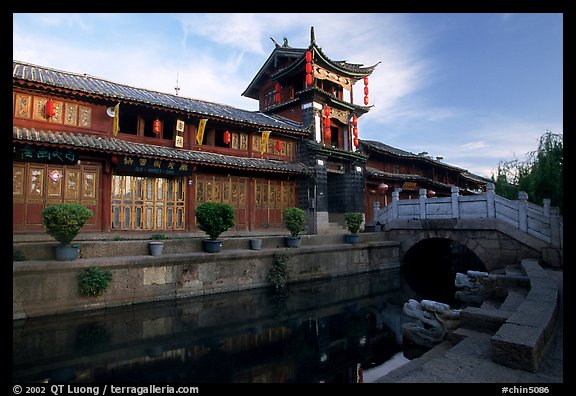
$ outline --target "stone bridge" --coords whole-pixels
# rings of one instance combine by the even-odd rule
[[[401,242],[400,253],[401,257],[419,242],[435,238],[442,238],[457,242],[472,251],[484,264],[488,271],[503,269],[506,264],[519,263],[522,259],[531,258],[539,259],[543,266],[563,269],[563,219],[557,207],[550,207],[550,199],[545,199],[542,207],[527,201],[528,195],[524,192],[518,193],[518,200],[510,200],[495,194],[494,183],[488,183],[487,192],[479,195],[460,195],[458,187],[452,187],[450,197],[427,198],[425,189],[419,190],[419,199],[399,200],[399,190],[392,192],[392,202],[381,210],[377,202],[374,207],[374,222],[381,225],[382,231],[386,231],[386,239]]]

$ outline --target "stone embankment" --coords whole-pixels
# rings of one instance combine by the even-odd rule
[[[460,327],[453,332],[448,339],[432,349],[421,357],[414,360],[380,378],[375,382],[428,383],[563,383],[563,301],[562,296],[563,272],[542,268],[537,260],[527,259],[521,262],[519,269],[508,268],[506,275],[499,276],[498,286],[506,287],[508,291],[503,301],[488,299],[479,307],[468,307],[462,310]]]
[[[272,286],[269,276],[270,270],[278,254],[289,257],[288,265],[290,281],[297,282],[397,268],[400,264],[399,242],[385,241],[376,233],[364,233],[357,244],[345,244],[343,235],[303,235],[300,248],[287,248],[283,237],[263,237],[261,250],[250,250],[250,238],[236,238],[224,239],[221,253],[207,253],[202,250],[202,238],[174,240],[165,240],[163,254],[158,256],[150,255],[148,241],[80,241],[81,258],[71,261],[57,261],[50,256],[53,243],[41,242],[31,245],[22,245],[25,255],[35,257],[26,261],[14,261],[13,266],[13,319],[17,319],[134,304]],[[81,270],[95,266],[112,271],[112,281],[102,296],[84,296],[80,294],[78,276]]]

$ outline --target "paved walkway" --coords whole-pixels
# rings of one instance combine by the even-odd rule
[[[413,360],[373,382],[382,383],[476,383],[529,384],[564,383],[563,324],[563,271],[549,270],[550,276],[558,282],[560,299],[559,310],[560,314],[555,334],[553,339],[544,355],[538,373],[533,373],[522,370],[510,368],[493,362],[490,356],[490,339],[492,334],[470,331],[469,336],[454,346],[450,341],[446,341],[429,351],[421,357]]]

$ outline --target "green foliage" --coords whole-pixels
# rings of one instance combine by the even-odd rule
[[[496,193],[509,199],[517,199],[519,191],[527,192],[529,201],[539,205],[543,205],[543,199],[547,198],[551,199],[551,205],[559,207],[561,213],[563,213],[563,136],[548,131],[539,138],[538,150],[528,153],[525,161],[513,160],[502,162],[498,165],[497,175],[491,177],[495,185]]]
[[[92,266],[78,273],[78,277],[80,286],[80,292],[82,295],[93,296],[99,296],[105,291],[112,278],[112,272],[107,269],[102,269],[96,266]]]
[[[284,289],[289,281],[289,273],[288,264],[291,258],[286,254],[275,253],[273,257],[273,261],[271,269],[269,274],[269,278],[270,282],[274,285],[276,289]]]
[[[42,210],[42,215],[43,223],[46,228],[46,232],[59,242],[66,245],[72,242],[80,230],[93,215],[93,211],[79,203],[73,202],[68,203],[54,204],[48,206]]]
[[[165,240],[170,238],[163,234],[154,234],[150,236],[151,241],[152,240]]]
[[[201,204],[197,207],[195,212],[198,226],[201,230],[205,231],[211,240],[216,240],[220,235],[234,225],[234,210],[232,206],[224,203],[206,202]]]
[[[20,249],[14,248],[13,249],[13,261],[25,261],[26,259],[25,255],[24,254]]]
[[[284,223],[286,227],[290,233],[292,237],[297,237],[304,227],[306,220],[306,214],[302,209],[294,207],[289,207],[284,209],[283,214]]]
[[[345,214],[345,220],[347,227],[347,228],[352,234],[356,234],[359,232],[360,226],[363,221],[363,215],[362,213],[354,212],[349,212]]]

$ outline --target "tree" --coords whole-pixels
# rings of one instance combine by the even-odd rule
[[[496,193],[509,199],[517,199],[519,191],[527,192],[529,201],[539,205],[543,205],[543,199],[547,198],[551,199],[551,205],[559,207],[561,213],[563,213],[563,135],[548,131],[540,137],[537,150],[526,154],[526,161],[515,159],[508,161],[500,161],[496,176],[492,175],[492,179],[495,185]]]

